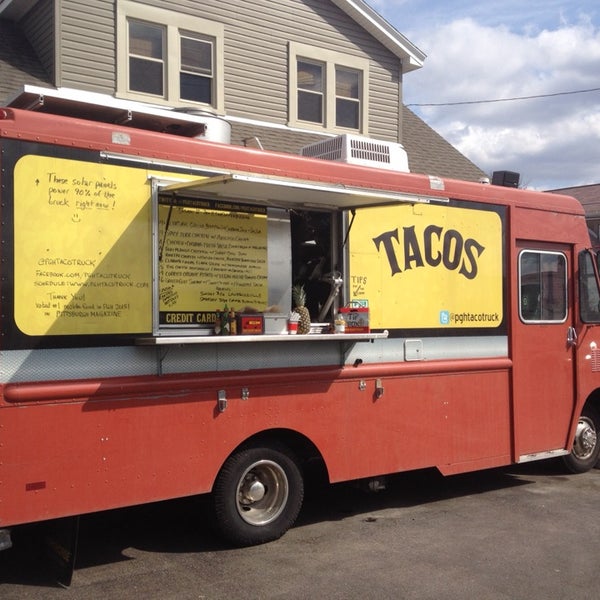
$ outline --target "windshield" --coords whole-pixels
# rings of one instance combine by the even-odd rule
[[[598,253],[591,250],[585,250],[580,253],[579,258],[579,277],[580,299],[580,312],[582,321],[589,323],[600,323],[600,294],[598,282]]]

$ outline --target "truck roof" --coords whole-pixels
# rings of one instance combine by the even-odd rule
[[[144,159],[159,166],[167,162],[180,166],[202,167],[209,171],[221,173],[223,187],[235,179],[238,189],[244,187],[244,194],[252,194],[260,177],[262,186],[269,182],[280,191],[284,188],[296,187],[301,192],[315,194],[316,187],[326,191],[315,209],[345,209],[360,206],[391,203],[395,201],[415,202],[446,201],[452,197],[484,203],[529,207],[583,216],[585,211],[576,199],[565,195],[526,190],[481,183],[476,183],[419,174],[399,172],[320,159],[202,140],[195,138],[60,115],[9,108],[0,108],[0,137],[110,153],[137,160]],[[364,199],[369,191],[377,193],[368,201],[358,201],[357,197],[362,193]],[[240,174],[247,175],[245,187],[240,184]],[[230,184],[226,190],[230,198],[234,187]],[[215,184],[210,192],[219,194]]]

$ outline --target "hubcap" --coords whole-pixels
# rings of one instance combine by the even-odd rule
[[[265,487],[259,480],[255,480],[253,476],[247,476],[250,477],[250,481],[249,485],[243,488],[248,491],[242,491],[243,496],[243,500],[249,503],[256,502],[263,499],[265,495],[266,491]]]
[[[272,461],[262,460],[251,465],[244,473],[239,482],[237,490],[237,510],[243,520],[252,525],[263,526],[275,520],[283,511],[286,505],[289,493],[287,476],[280,465]]]
[[[591,457],[598,443],[597,434],[593,421],[586,417],[581,417],[578,423],[575,436],[573,452],[576,457],[581,460],[585,460]]]

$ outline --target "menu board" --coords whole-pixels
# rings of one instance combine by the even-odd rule
[[[150,188],[147,170],[26,154],[14,168],[14,317],[18,328],[27,335],[110,334],[148,332],[152,330],[152,265]]]
[[[265,208],[244,206],[220,201],[166,198],[159,206],[159,270],[160,324],[168,326],[208,326],[214,324],[216,311],[227,308],[239,311],[250,306],[261,311],[267,304],[268,294],[267,217]]]

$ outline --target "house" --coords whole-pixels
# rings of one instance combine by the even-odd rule
[[[588,226],[596,241],[600,240],[600,184],[592,184],[551,190],[548,190],[552,193],[557,193],[575,197],[582,205],[585,210]]]
[[[202,0],[194,2],[183,0],[93,0],[0,0],[0,103],[22,108],[96,118],[122,120],[125,113],[133,125],[148,106],[162,115],[165,111],[209,112],[230,124],[230,142],[295,153],[309,144],[342,134],[404,144],[412,172],[476,181],[486,175],[402,104],[402,88],[411,71],[423,67],[425,55],[362,0]]]

